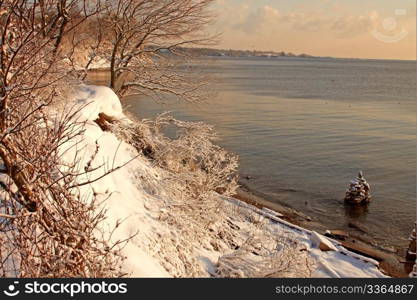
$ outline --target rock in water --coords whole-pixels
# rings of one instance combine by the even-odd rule
[[[349,188],[346,192],[345,198],[345,202],[355,205],[362,204],[366,204],[370,202],[371,201],[370,186],[366,181],[366,180],[363,175],[362,171],[361,170],[358,174],[357,178],[351,181],[350,184]]]

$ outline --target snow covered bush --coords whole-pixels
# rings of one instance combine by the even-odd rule
[[[214,191],[224,195],[233,195],[237,187],[237,179],[238,157],[215,144],[217,137],[213,130],[212,126],[199,122],[187,122],[178,120],[166,114],[161,114],[154,120],[146,120],[131,122],[116,122],[112,124],[111,130],[122,139],[132,145],[158,166],[175,175],[176,180],[187,184],[188,197],[195,199],[202,199],[210,192]],[[166,134],[167,130],[175,130],[175,137],[171,138]]]
[[[314,266],[313,260],[307,256],[305,246],[296,239],[292,238],[291,235],[283,231],[275,232],[268,231],[268,220],[261,218],[259,223],[255,227],[250,236],[235,250],[219,257],[216,268],[216,277],[231,278],[278,278],[291,277],[297,274],[297,276],[310,277]],[[249,216],[248,212],[242,211],[241,214]]]
[[[0,224],[0,276],[29,277],[115,277],[123,275],[118,268],[122,259],[118,243],[112,244],[110,232],[101,232],[99,225],[105,218],[105,211],[100,207],[107,195],[99,195],[93,191],[87,192],[81,188],[95,181],[94,175],[84,181],[79,179],[96,170],[95,154],[88,158],[85,165],[81,164],[78,150],[71,161],[62,160],[65,154],[78,145],[83,136],[85,123],[75,119],[78,111],[70,112],[55,117],[45,113],[40,122],[31,124],[23,123],[29,130],[19,130],[18,142],[10,143],[14,147],[21,146],[17,156],[25,173],[24,181],[30,184],[28,194],[24,194],[8,168],[1,182],[2,193],[0,210],[4,219]]]
[[[86,120],[79,120],[78,116],[83,107],[75,108],[68,104],[63,110],[56,110],[56,103],[66,101],[62,91],[69,82],[74,81],[73,71],[63,59],[72,49],[62,49],[61,45],[63,37],[92,15],[98,13],[99,8],[94,0],[62,1],[55,0],[45,1],[8,0],[0,2],[1,63],[0,68],[0,277],[114,277],[122,275],[117,268],[122,257],[118,251],[121,243],[109,244],[110,235],[100,231],[98,225],[103,221],[105,214],[100,208],[102,197],[92,191],[88,194],[81,192],[81,188],[89,185],[95,178],[80,182],[79,177],[90,174],[95,170],[90,167],[96,156],[91,156],[85,165],[80,164],[81,149],[77,148],[85,130]],[[74,148],[76,154],[71,161],[64,160],[63,156]],[[63,145],[72,144],[71,149],[62,150]]]
[[[196,252],[198,247],[205,247],[209,249],[213,247],[221,249],[223,244],[232,247],[236,247],[235,239],[224,225],[227,206],[223,197],[233,195],[237,187],[237,177],[238,157],[213,143],[217,138],[211,126],[202,123],[182,122],[164,114],[153,120],[147,120],[128,122],[111,122],[110,130],[118,137],[134,147],[143,155],[142,159],[149,161],[160,174],[159,183],[154,183],[144,174],[137,174],[138,186],[154,196],[163,199],[164,207],[160,211],[158,219],[160,226],[167,226],[174,235],[175,239],[161,245],[155,256],[165,255],[161,263],[174,277],[197,277],[206,276],[198,261]],[[208,244],[210,239],[214,245]]]

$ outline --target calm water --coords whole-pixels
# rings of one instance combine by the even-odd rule
[[[199,68],[205,72],[215,74],[219,80],[213,87],[218,93],[217,97],[208,103],[197,106],[174,103],[162,105],[148,99],[131,98],[126,101],[130,111],[142,118],[154,117],[158,113],[169,110],[178,118],[190,120],[200,120],[213,124],[222,137],[221,145],[240,155],[241,173],[255,178],[246,182],[249,186],[266,194],[274,201],[282,202],[309,215],[325,224],[331,229],[344,229],[351,219],[366,225],[374,239],[381,243],[405,247],[416,216],[416,62],[286,58],[280,59],[229,59],[223,58],[213,62],[203,63]],[[362,169],[370,185],[374,201],[365,211],[355,212],[346,208],[342,200],[349,182]]]

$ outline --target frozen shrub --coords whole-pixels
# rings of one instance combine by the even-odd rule
[[[129,143],[160,167],[175,175],[177,181],[186,183],[189,194],[194,199],[204,198],[207,193],[214,191],[226,195],[232,195],[237,187],[237,179],[238,157],[213,143],[218,139],[211,126],[200,122],[190,122],[180,121],[163,113],[154,120],[143,120],[130,123],[120,122],[113,123],[111,130],[122,139]],[[168,130],[175,130],[175,137],[171,138],[164,133]]]
[[[0,2],[0,33],[2,37],[0,44],[1,59],[0,70],[0,268],[0,277],[115,277],[123,275],[118,270],[121,259],[119,243],[111,243],[111,234],[101,231],[99,224],[105,219],[105,213],[100,205],[104,199],[91,190],[90,196],[81,190],[94,180],[90,167],[94,154],[85,167],[79,163],[82,156],[80,149],[75,150],[83,137],[85,123],[78,120],[78,112],[73,106],[56,112],[55,105],[63,100],[63,90],[69,82],[76,82],[75,72],[67,62],[75,49],[64,49],[61,42],[68,33],[74,33],[80,24],[101,11],[98,0],[80,0],[68,1],[60,0],[42,1],[6,0]],[[76,154],[72,161],[64,160],[63,145],[71,145]],[[80,178],[93,178],[82,183]]]

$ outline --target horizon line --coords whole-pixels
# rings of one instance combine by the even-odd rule
[[[205,47],[193,47],[191,48],[202,49],[211,49],[215,50],[234,51],[240,51],[257,52],[255,51],[264,52],[270,52],[277,53],[281,52],[288,53],[293,53],[293,54],[298,56],[303,54],[313,56],[310,58],[324,58],[345,59],[351,59],[372,60],[386,60],[407,61],[417,61],[417,56],[414,58],[407,59],[399,58],[383,58],[361,57],[342,57],[327,55],[316,55],[310,54],[306,52],[296,52],[280,50],[267,50],[253,49],[255,50],[246,49],[228,48],[230,49],[220,48],[216,48],[215,45],[212,49],[209,45]]]

